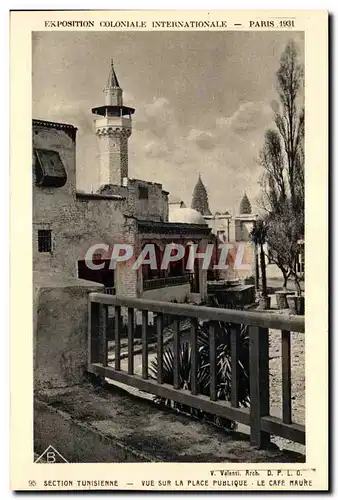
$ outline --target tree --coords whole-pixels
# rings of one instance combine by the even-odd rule
[[[282,138],[287,159],[287,177],[290,193],[291,202],[293,209],[297,208],[299,201],[297,198],[299,194],[297,188],[299,161],[299,155],[304,137],[304,108],[299,106],[299,102],[301,98],[300,92],[303,84],[303,69],[298,60],[298,51],[295,43],[292,39],[288,43],[281,57],[280,66],[277,72],[277,87],[278,93],[281,103],[281,111],[278,106],[275,110],[275,123]]]
[[[277,90],[280,103],[274,103],[274,118],[276,129],[267,130],[264,137],[264,144],[260,154],[259,164],[264,168],[261,180],[262,193],[260,204],[267,214],[265,219],[267,226],[266,238],[271,258],[282,271],[285,289],[289,277],[293,276],[296,283],[298,279],[295,273],[295,261],[298,257],[298,241],[303,238],[304,232],[304,112],[302,91],[303,87],[303,67],[299,64],[297,47],[293,41],[289,41],[280,59],[280,64],[277,74]]]
[[[197,210],[203,215],[212,215],[209,207],[208,196],[207,191],[203,183],[200,174],[194,189],[192,199],[191,208]]]
[[[264,246],[266,242],[267,228],[266,222],[262,219],[258,219],[255,223],[253,228],[251,232],[251,238],[255,245],[256,250],[258,246],[260,249],[260,262],[262,285],[262,297],[268,297],[267,290],[266,268],[265,257]]]
[[[294,212],[290,202],[283,205],[283,211],[270,217],[267,229],[266,239],[269,244],[269,248],[272,260],[277,264],[283,273],[284,283],[284,288],[286,288],[288,278],[292,276],[295,282],[298,295],[301,295],[301,288],[300,284],[304,277],[297,272],[298,257],[299,255],[299,236],[302,230],[301,226],[302,222],[300,218],[293,218]]]
[[[240,206],[240,214],[250,214],[252,213],[251,204],[245,192],[244,195],[241,201]]]
[[[260,165],[264,168],[260,181],[262,189],[262,195],[260,201],[261,207],[269,214],[278,213],[282,208],[282,206],[287,198],[288,192],[287,182],[285,176],[285,168],[281,138],[277,130],[269,129],[265,134],[263,147],[260,153]]]

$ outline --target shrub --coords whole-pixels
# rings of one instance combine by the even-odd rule
[[[230,332],[231,324],[218,322],[215,326],[216,344],[216,383],[217,399],[231,401],[231,375]],[[202,322],[198,324],[197,341],[198,348],[197,359],[197,382],[199,394],[210,396],[210,357],[208,335],[209,322]],[[239,350],[237,363],[239,368],[239,404],[244,407],[248,407],[250,403],[249,396],[249,347],[248,328],[241,324],[239,332]],[[168,399],[154,396],[155,402],[193,416],[197,418],[206,420],[227,429],[234,429],[236,424],[228,419],[215,416]],[[191,348],[189,342],[183,342],[180,346],[179,385],[180,389],[191,390]],[[167,347],[163,354],[163,382],[170,385],[174,383],[174,355],[171,347]],[[152,377],[156,378],[158,366],[157,358],[150,363],[150,372]]]

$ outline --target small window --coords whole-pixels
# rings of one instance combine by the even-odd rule
[[[51,230],[38,230],[38,251],[41,252],[51,252],[52,248],[52,234]]]
[[[139,186],[138,190],[139,192],[139,199],[148,199],[148,187],[144,186]]]
[[[92,262],[95,264],[101,264],[102,258],[102,254],[98,252],[97,252],[93,254],[92,258]]]
[[[67,175],[63,164],[59,154],[57,151],[48,150],[40,149],[35,149],[36,164],[35,165],[35,177],[36,185],[40,186],[49,187],[60,187],[64,186],[67,180]]]

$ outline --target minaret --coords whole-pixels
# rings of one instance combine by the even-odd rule
[[[134,113],[135,109],[123,105],[123,91],[119,84],[115,71],[112,58],[110,71],[107,85],[103,91],[105,94],[105,105],[98,107],[92,109],[92,113],[97,116],[95,119],[95,128],[99,143],[100,181],[100,186],[111,184],[121,186],[123,183],[123,179],[128,177],[128,139],[131,135],[132,125],[131,115]]]

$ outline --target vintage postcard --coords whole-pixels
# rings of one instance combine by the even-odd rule
[[[11,486],[12,490],[305,491],[328,489],[328,13],[323,11],[15,11],[11,13]]]

